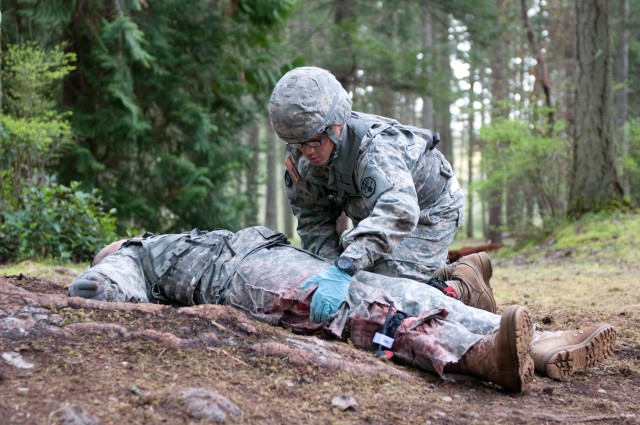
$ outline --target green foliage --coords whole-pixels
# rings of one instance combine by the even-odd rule
[[[0,226],[0,259],[16,261],[34,258],[55,258],[64,261],[84,261],[90,259],[98,249],[116,239],[115,226],[115,210],[103,214],[103,206],[98,190],[87,193],[80,191],[78,182],[72,182],[70,187],[54,184],[47,185],[41,188],[33,187],[26,189],[20,197],[21,208],[2,212],[2,222]]]
[[[0,162],[1,178],[0,207],[15,206],[22,187],[39,184],[46,179],[45,166],[54,158],[58,147],[71,142],[71,128],[68,120],[69,114],[54,111],[56,83],[75,68],[71,64],[75,58],[73,54],[63,52],[64,45],[58,45],[47,51],[40,49],[33,41],[19,45],[10,45],[3,57],[4,65],[2,72],[3,87],[5,88],[4,107],[4,114],[0,115]]]
[[[51,178],[46,168],[56,157],[59,147],[72,144],[73,135],[69,121],[71,114],[56,111],[56,89],[60,80],[75,68],[71,65],[75,57],[72,53],[64,53],[62,44],[45,51],[32,42],[9,46],[4,57],[3,86],[6,90],[4,113],[0,118],[0,259],[12,261],[34,258],[55,258],[61,260],[88,260],[96,250],[115,237],[115,210],[103,216],[102,205],[97,189],[87,194],[80,190],[78,182],[72,182],[70,187],[50,183]]]
[[[15,200],[23,186],[36,185],[46,178],[45,169],[46,164],[55,156],[55,150],[57,146],[71,141],[71,131],[69,123],[65,120],[63,115],[47,112],[40,116],[27,119],[6,115],[0,116],[0,123],[3,131],[0,135],[0,168],[2,175],[2,192],[0,196],[0,204],[6,203],[15,204]]]
[[[527,236],[534,225],[543,229],[552,227],[563,219],[566,212],[566,204],[571,157],[571,145],[566,139],[558,137],[548,137],[542,136],[533,131],[528,122],[517,120],[497,119],[482,128],[480,138],[487,143],[483,150],[482,160],[487,168],[494,171],[484,182],[477,183],[476,187],[482,192],[507,187],[512,191],[511,196],[519,196],[527,207],[523,215],[516,217],[517,224],[523,236]],[[517,235],[519,229],[512,229]]]
[[[72,64],[75,60],[75,54],[64,51],[64,45],[57,45],[48,50],[43,50],[34,42],[27,42],[19,45],[9,45],[7,51],[3,53],[3,68],[2,73],[3,85],[6,85],[4,103],[5,111],[15,117],[27,119],[38,116],[47,115],[52,115],[52,110],[56,104],[54,94],[55,84],[76,68]]]
[[[128,226],[151,229],[157,232],[183,229],[191,226],[240,228],[247,203],[244,195],[235,193],[239,173],[252,165],[244,147],[238,142],[244,129],[250,126],[258,113],[262,114],[271,89],[282,73],[275,48],[286,18],[296,5],[295,1],[257,0],[222,3],[213,7],[210,3],[175,0],[152,2],[125,0],[116,2],[86,1],[81,8],[71,9],[67,3],[56,0],[30,0],[22,2],[7,0],[8,14],[20,18],[9,23],[8,30],[13,36],[59,41],[64,34],[78,58],[78,69],[65,79],[64,101],[73,111],[72,127],[80,143],[67,146],[55,168],[60,182],[81,181],[84,191],[99,187],[106,204],[118,208],[121,230]]]

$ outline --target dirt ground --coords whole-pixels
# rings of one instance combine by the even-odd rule
[[[537,376],[527,394],[509,394],[488,383],[470,379],[447,382],[412,367],[378,359],[371,353],[355,349],[348,343],[292,334],[287,330],[253,321],[234,311],[217,305],[181,308],[72,301],[65,295],[70,273],[51,274],[46,277],[12,276],[0,277],[0,386],[0,424],[176,424],[221,422],[247,424],[310,423],[317,424],[530,424],[547,423],[640,424],[640,291],[638,281],[640,265],[600,265],[592,270],[572,263],[495,262],[493,283],[500,307],[514,302],[527,304],[539,325],[546,330],[577,328],[598,322],[608,322],[616,326],[618,337],[614,355],[596,367],[574,375],[570,382],[560,382]]]

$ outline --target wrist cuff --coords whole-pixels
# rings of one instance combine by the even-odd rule
[[[358,271],[356,266],[354,262],[351,258],[344,256],[340,256],[335,260],[334,265],[340,270],[352,276]]]

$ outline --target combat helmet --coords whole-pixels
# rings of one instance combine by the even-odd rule
[[[331,73],[323,69],[315,67],[298,67],[286,73],[275,86],[270,99],[269,108],[270,121],[274,130],[285,143],[297,143],[306,141],[323,132],[329,127],[346,123],[350,117],[352,101],[347,92]],[[328,132],[333,140],[333,133]]]

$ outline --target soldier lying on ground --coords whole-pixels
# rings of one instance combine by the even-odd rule
[[[69,287],[69,295],[108,301],[170,303],[176,305],[219,304],[232,306],[262,321],[306,332],[325,331],[342,338],[350,338],[355,346],[370,349],[379,344],[388,348],[387,353],[397,359],[443,376],[447,373],[467,374],[476,376],[516,392],[525,391],[533,378],[534,370],[555,379],[568,379],[574,372],[599,363],[612,353],[616,332],[609,324],[598,324],[578,331],[534,332],[528,309],[523,306],[509,306],[499,315],[468,306],[432,287],[409,279],[393,278],[363,271],[358,272],[344,286],[330,288],[332,294],[339,294],[337,302],[326,302],[327,297],[317,297],[317,293],[326,293],[326,279],[316,279],[317,275],[331,276],[336,271],[335,267],[314,255],[290,245],[284,235],[263,227],[251,227],[234,233],[224,230],[205,232],[195,230],[181,234],[153,235],[112,243],[98,254],[91,268],[79,275]]]

